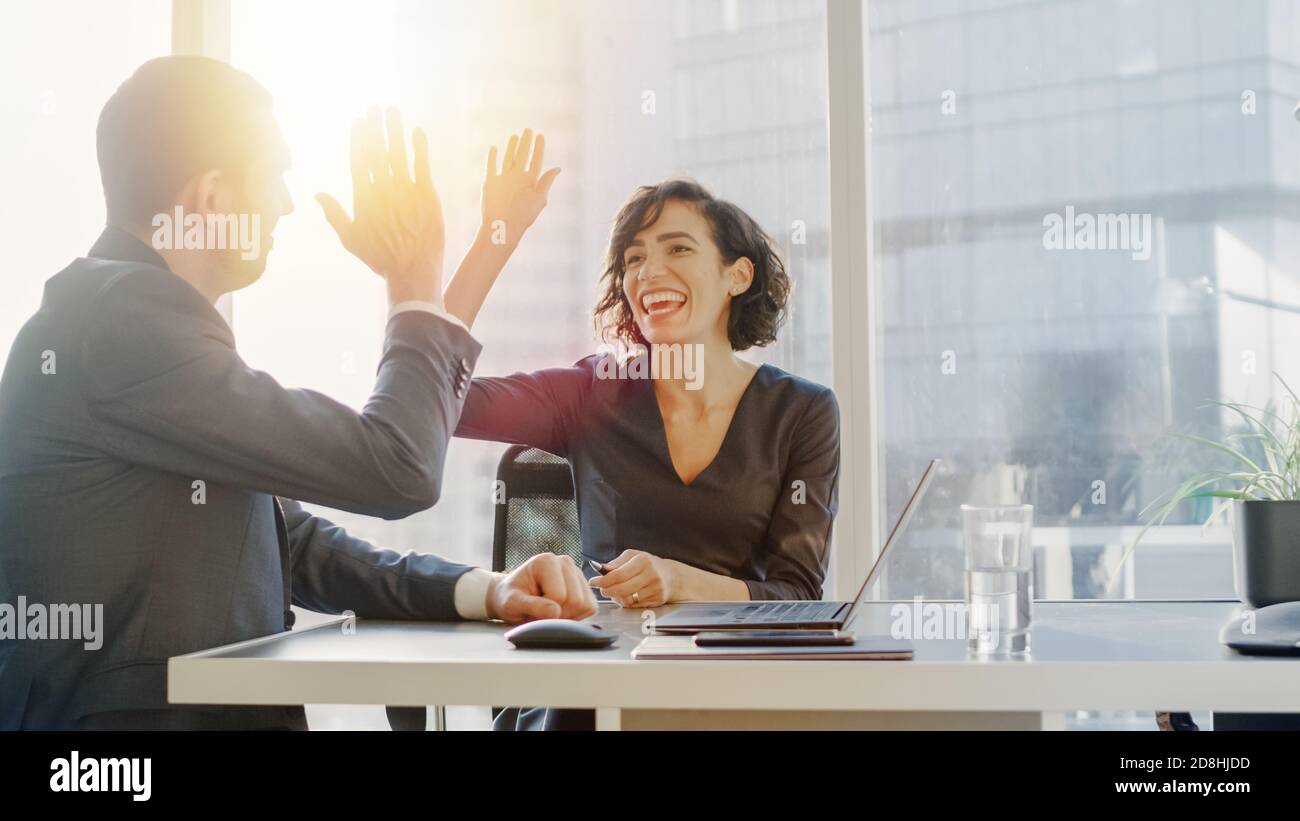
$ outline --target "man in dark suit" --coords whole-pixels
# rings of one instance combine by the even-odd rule
[[[374,111],[353,126],[353,215],[328,198],[321,200],[345,247],[385,280],[391,307],[374,392],[360,413],[312,391],[288,389],[243,362],[215,300],[260,278],[276,221],[293,210],[282,177],[289,161],[265,91],[251,77],[215,60],[172,56],[146,63],[108,100],[96,135],[109,224],[91,250],[48,281],[41,307],[17,335],[0,384],[0,602],[29,629],[17,633],[0,618],[0,728],[306,728],[302,707],[198,707],[166,703],[167,658],[293,628],[292,604],[323,612],[410,619],[585,617],[595,611],[594,597],[572,561],[543,555],[506,577],[422,554],[377,549],[302,509],[300,501],[397,519],[434,505],[441,489],[444,457],[480,346],[440,305],[444,222],[428,170],[427,141],[417,130],[409,161],[399,115]],[[50,619],[37,631],[34,619],[72,604],[103,613],[97,641],[60,634]]]

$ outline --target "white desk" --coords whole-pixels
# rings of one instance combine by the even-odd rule
[[[1058,726],[1050,717],[1078,709],[1261,712],[1300,712],[1300,659],[1242,657],[1218,644],[1218,629],[1240,605],[1228,602],[1035,602],[1032,656],[1019,660],[980,660],[967,657],[964,641],[914,639],[916,654],[913,661],[634,661],[628,655],[641,638],[639,614],[607,605],[594,620],[622,634],[614,648],[591,651],[517,650],[501,637],[506,628],[500,624],[355,621],[350,633],[339,618],[317,626],[170,659],[168,696],[173,703],[237,704],[532,705],[597,709],[597,728],[1037,728]],[[888,633],[891,602],[871,603],[855,626],[858,631]]]

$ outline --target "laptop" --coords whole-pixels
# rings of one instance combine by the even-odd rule
[[[939,459],[932,459],[921,477],[852,602],[802,601],[734,602],[699,603],[683,605],[654,621],[655,633],[694,633],[702,631],[734,630],[813,629],[845,629],[851,623],[868,590],[881,572],[891,548],[898,540],[924,496],[935,474]]]

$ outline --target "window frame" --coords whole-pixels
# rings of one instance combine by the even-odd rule
[[[837,599],[851,599],[875,556],[880,535],[878,405],[876,382],[875,293],[879,283],[874,261],[871,203],[870,76],[867,0],[827,0],[827,100],[831,283],[833,387],[841,410],[841,466],[838,513],[832,555],[832,588]]]
[[[231,47],[231,26],[232,16],[230,0],[172,0],[172,55],[205,56],[229,63]],[[227,323],[233,327],[233,295],[228,293],[219,297],[216,307]]]

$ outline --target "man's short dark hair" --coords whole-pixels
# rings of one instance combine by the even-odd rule
[[[148,225],[154,214],[167,211],[190,178],[215,168],[239,176],[267,149],[267,128],[271,120],[271,95],[248,74],[216,59],[196,56],[167,56],[148,61],[122,84],[103,107],[97,125],[97,152],[109,224],[133,226]]]
[[[712,228],[712,238],[726,266],[745,256],[753,265],[753,280],[747,291],[732,299],[727,331],[732,350],[740,351],[772,343],[785,319],[791,284],[784,261],[773,240],[752,217],[736,205],[715,197],[699,183],[691,179],[676,178],[638,188],[620,210],[610,235],[601,282],[601,293],[594,311],[597,332],[606,339],[612,336],[629,345],[646,345],[623,290],[625,271],[624,254],[637,233],[657,221],[666,203],[675,200],[690,204],[700,212]]]

